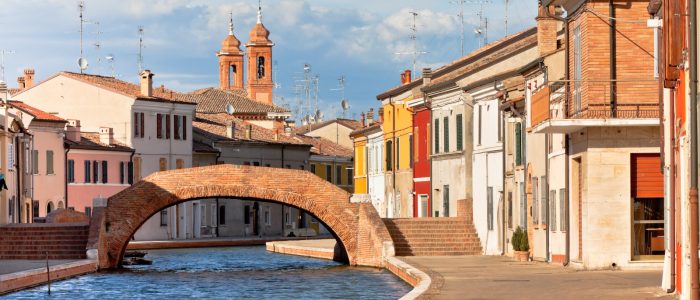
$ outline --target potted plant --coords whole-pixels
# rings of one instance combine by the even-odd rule
[[[528,261],[529,257],[529,245],[527,233],[518,226],[514,232],[511,239],[511,243],[513,247],[514,253],[514,258],[518,261]]]

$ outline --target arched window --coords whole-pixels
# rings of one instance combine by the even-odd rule
[[[52,202],[48,202],[46,209],[46,213],[47,215],[53,211],[54,210],[54,206]]]
[[[236,65],[231,65],[229,69],[229,80],[228,84],[229,88],[234,86],[236,81],[237,71]]]
[[[58,204],[58,209],[62,209],[64,208],[64,204],[63,201],[59,201]]]
[[[265,75],[265,58],[261,56],[262,57],[258,57],[257,64],[257,77],[258,79],[262,79]]]

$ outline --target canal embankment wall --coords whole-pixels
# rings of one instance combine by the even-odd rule
[[[22,271],[8,274],[0,275],[0,295],[40,285],[48,284],[49,278],[52,282],[91,273],[96,272],[98,268],[97,260],[89,259],[87,260],[82,260],[51,266],[50,266],[47,274],[47,268],[39,268]],[[16,262],[21,264],[21,261]]]

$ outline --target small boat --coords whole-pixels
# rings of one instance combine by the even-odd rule
[[[124,255],[125,258],[135,257],[142,258],[146,255],[147,255],[147,252],[143,251],[133,250],[129,251],[126,251]]]
[[[122,264],[125,265],[151,265],[152,263],[152,261],[141,257],[125,257]]]

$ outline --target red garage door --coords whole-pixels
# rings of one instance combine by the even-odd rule
[[[659,154],[632,154],[631,161],[631,174],[632,198],[664,198],[663,175],[661,171],[660,156]]]

